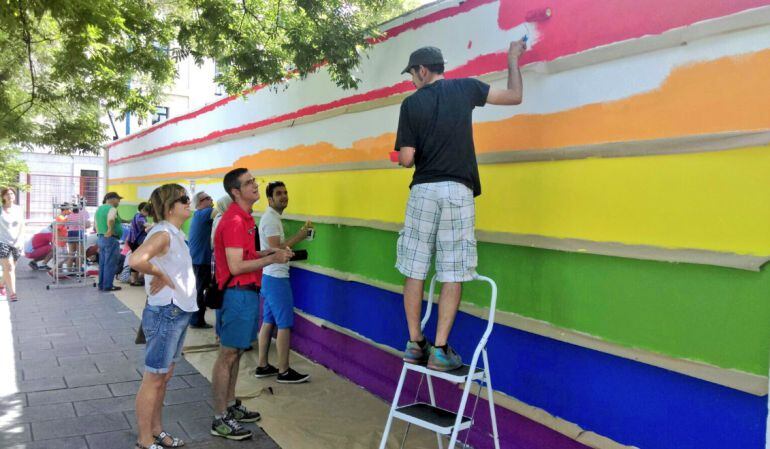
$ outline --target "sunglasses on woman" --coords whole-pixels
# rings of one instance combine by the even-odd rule
[[[190,204],[190,197],[186,195],[182,195],[184,196],[181,196],[174,201],[173,204],[177,203],[181,203],[186,205],[189,204]]]

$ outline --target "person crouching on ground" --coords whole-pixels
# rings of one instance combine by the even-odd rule
[[[186,194],[184,188],[176,184],[166,184],[154,190],[150,196],[151,211],[156,224],[150,231],[145,240],[130,257],[130,267],[145,274],[148,299],[142,314],[142,328],[146,336],[145,367],[142,383],[136,397],[136,414],[139,431],[136,445],[137,449],[160,449],[164,447],[180,447],[185,443],[164,431],[161,422],[162,410],[167,384],[172,377],[175,363],[180,357],[188,325],[193,312],[197,311],[195,279],[191,259],[181,227],[191,214],[190,199]]]

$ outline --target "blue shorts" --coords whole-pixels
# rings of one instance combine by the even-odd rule
[[[165,306],[158,306],[146,305],[142,314],[142,326],[147,342],[145,350],[145,371],[160,374],[168,373],[172,363],[178,361],[181,354],[187,329],[192,313],[184,311],[172,303]]]
[[[225,290],[223,305],[221,309],[216,310],[216,330],[222,346],[238,349],[247,349],[256,338],[258,329],[259,301],[258,292],[251,290],[229,288]]]
[[[292,328],[294,322],[293,299],[291,286],[289,278],[278,278],[263,274],[262,281],[262,288],[261,292],[264,299],[263,314],[263,322],[276,325],[280,329]]]

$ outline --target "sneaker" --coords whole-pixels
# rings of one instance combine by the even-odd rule
[[[240,400],[236,399],[236,404],[232,406],[228,407],[227,411],[228,415],[232,416],[236,421],[241,422],[252,423],[261,420],[261,415],[257,412],[250,411],[242,404]]]
[[[433,346],[430,350],[430,354],[427,365],[428,368],[433,370],[446,372],[447,371],[452,371],[459,368],[463,365],[461,357],[450,347],[448,345],[446,351],[438,347]]]
[[[255,378],[264,378],[279,375],[279,370],[275,367],[268,363],[265,367],[257,367],[255,373]]]
[[[408,341],[403,357],[403,362],[423,365],[427,364],[430,353],[430,349],[432,348],[432,344],[426,338],[426,344],[424,348],[420,346],[418,342]]]
[[[252,433],[249,429],[244,429],[234,417],[229,412],[222,418],[215,418],[212,423],[211,432],[210,430],[211,435],[222,437],[228,439],[241,441],[252,437]]]
[[[296,384],[306,382],[310,380],[310,374],[302,374],[297,372],[290,367],[286,372],[278,374],[277,379],[277,383]]]

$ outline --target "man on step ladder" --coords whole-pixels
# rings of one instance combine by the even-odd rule
[[[462,283],[473,279],[477,263],[474,197],[482,194],[472,132],[472,112],[475,107],[487,104],[502,105],[516,105],[522,102],[523,88],[518,59],[526,49],[526,38],[511,43],[508,52],[508,72],[507,89],[490,88],[488,84],[471,78],[445,79],[443,74],[445,61],[440,50],[434,47],[423,47],[413,52],[402,74],[410,73],[417,91],[402,101],[395,146],[399,164],[408,168],[415,166],[403,229],[398,235],[396,268],[406,277],[404,289],[404,305],[410,334],[403,360],[410,363],[427,364],[431,370],[451,371],[462,366],[462,359],[449,346],[447,342],[461,299]],[[431,344],[422,333],[420,325],[424,284],[435,252],[437,280],[442,283],[435,345]]]

